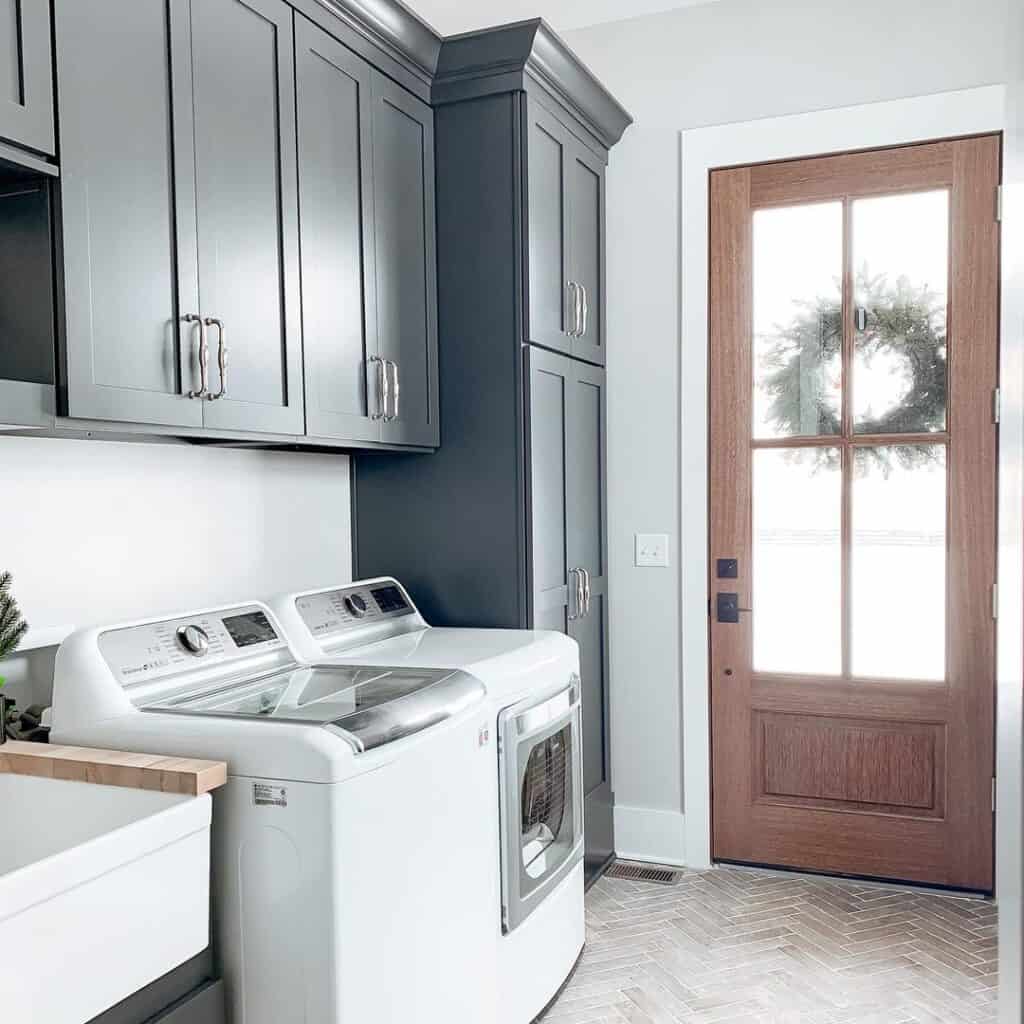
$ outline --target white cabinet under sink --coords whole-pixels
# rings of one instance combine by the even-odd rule
[[[0,989],[3,993],[2,1019],[35,1024],[82,1024],[205,949],[209,942],[210,798],[0,773]]]

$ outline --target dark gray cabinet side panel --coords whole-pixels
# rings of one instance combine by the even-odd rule
[[[391,368],[400,381],[397,418],[384,422],[382,440],[396,444],[435,446],[439,443],[437,376],[437,284],[434,115],[432,109],[374,71],[373,160],[376,243],[376,276],[380,355],[398,365]]]
[[[205,403],[204,424],[211,428],[301,434],[304,428],[302,370],[296,154],[293,13],[284,0],[205,0],[192,4],[194,97],[200,296],[204,316],[222,320],[225,326],[229,354],[228,391],[220,400]],[[218,331],[211,328],[211,391],[221,388],[216,363]]]
[[[55,152],[53,88],[53,66],[51,42],[50,6],[47,0],[0,0],[0,137],[30,149],[52,156]]]
[[[573,355],[602,365],[605,361],[604,253],[605,167],[592,153],[579,143],[575,143],[569,162],[569,225],[570,279],[579,283],[584,290],[584,310],[581,336],[573,340]]]
[[[65,412],[74,417],[199,428],[202,423],[202,403],[188,400],[195,330],[181,320],[185,313],[199,313],[195,263],[195,210],[192,201],[190,34],[187,0],[54,0],[58,92],[61,109],[61,211],[64,303],[63,348]],[[186,126],[172,142],[172,111]],[[175,160],[181,173],[175,185]]]
[[[528,292],[528,341],[568,353],[572,352],[572,340],[567,333],[572,325],[568,299],[569,257],[567,244],[568,194],[571,139],[566,129],[546,111],[532,100],[524,100],[527,120],[526,145],[527,180]]]
[[[196,1002],[200,1006],[211,1004],[215,1007],[217,993],[222,987],[221,983],[209,981],[213,972],[213,959],[211,951],[207,949],[92,1020],[89,1024],[152,1024],[168,1020],[177,1023],[173,1014],[179,1006]],[[182,1017],[191,1024],[217,1024],[223,1024],[223,1001],[221,998],[221,1017]],[[163,1016],[170,1008],[171,1016]]]
[[[360,577],[392,572],[405,581],[430,622],[440,625],[523,628],[528,625],[522,430],[521,309],[521,230],[516,206],[493,198],[517,194],[519,104],[510,94],[438,109],[436,128],[440,329],[445,341],[440,369],[441,445],[436,453],[413,456],[363,453],[355,455],[354,484],[356,572]]]
[[[303,335],[307,435],[354,440],[379,440],[381,432],[377,369],[370,361],[377,351],[372,144],[372,79],[369,65],[303,17],[296,18],[296,71]]]
[[[534,619],[550,624],[556,621],[567,621],[569,599],[568,570],[575,565],[567,548],[567,518],[572,497],[567,491],[568,475],[567,460],[573,456],[567,449],[570,392],[569,359],[532,347],[527,354],[529,369],[529,447],[527,451],[529,528],[531,547],[532,604]]]

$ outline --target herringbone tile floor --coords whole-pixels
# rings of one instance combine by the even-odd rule
[[[996,909],[991,902],[873,884],[735,868],[721,868],[704,872],[687,872],[674,887],[604,878],[587,895],[587,947],[574,979],[544,1019],[545,1024],[673,1024],[677,1022],[795,1024],[878,1024],[987,1022],[996,1020]]]

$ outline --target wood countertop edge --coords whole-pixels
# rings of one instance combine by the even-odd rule
[[[204,795],[224,785],[227,780],[227,767],[225,762],[79,747],[9,741],[0,745],[0,773],[5,773],[171,793],[190,796]]]

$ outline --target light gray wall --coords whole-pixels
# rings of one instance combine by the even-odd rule
[[[309,588],[351,579],[352,565],[348,457],[337,455],[243,451],[172,444],[145,444],[0,436],[0,567],[15,573],[15,594],[26,620],[36,629],[87,625],[149,616],[265,596],[280,590]],[[19,684],[35,665],[45,672],[47,658],[32,657],[3,667],[20,699]],[[33,680],[32,697],[44,700],[49,680]]]
[[[678,551],[679,495],[679,130],[1004,82],[1007,0],[859,0],[723,0],[714,4],[566,33],[567,41],[637,119],[612,155],[609,179],[609,431],[611,619],[613,710],[613,781],[626,831],[646,829],[645,816],[658,811],[661,825],[650,827],[651,857],[675,852],[665,833],[676,828],[667,816],[682,812],[682,792],[678,564],[669,570],[633,567],[633,535],[638,532],[669,532],[673,559]]]

